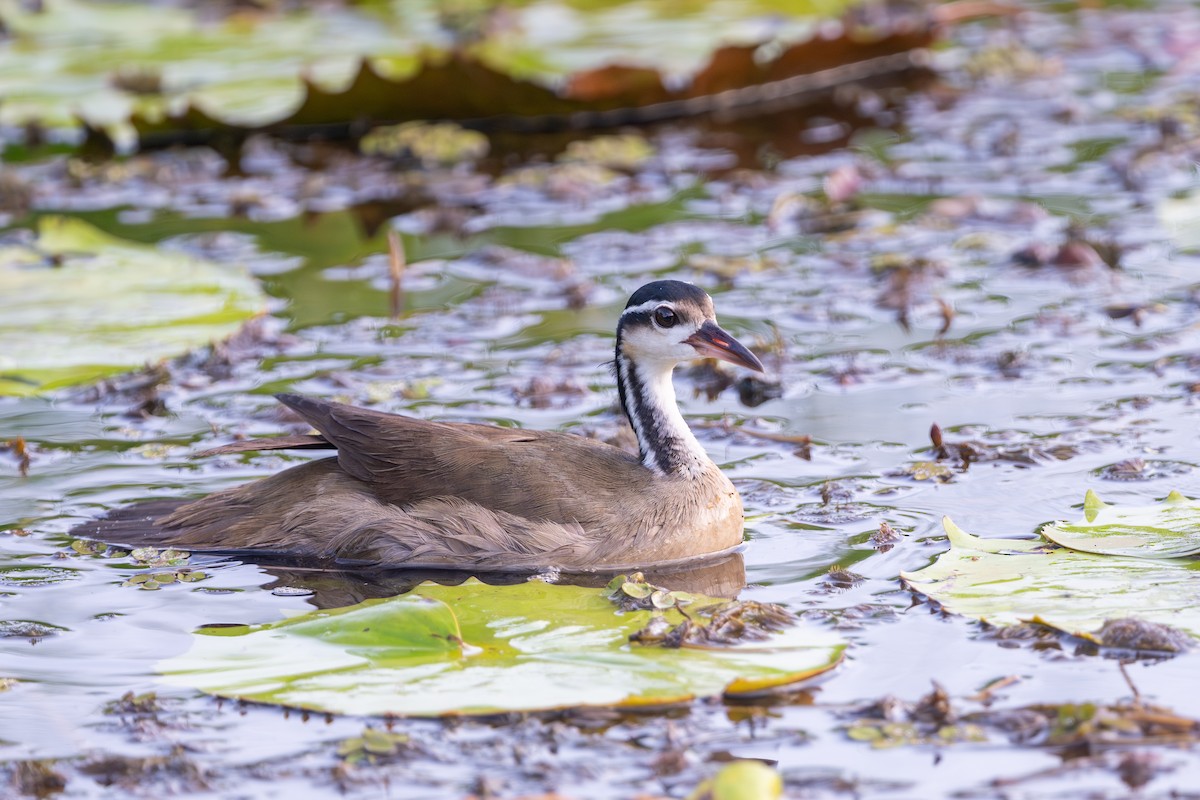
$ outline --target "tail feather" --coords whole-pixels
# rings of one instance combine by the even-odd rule
[[[192,459],[204,458],[212,456],[289,449],[334,449],[334,445],[320,435],[304,434],[291,436],[247,440],[230,443],[206,450],[191,454]]]
[[[323,431],[327,427],[330,415],[334,406],[338,405],[325,400],[304,395],[287,393],[281,393],[274,396],[281,403],[286,406],[319,431]]]
[[[103,517],[85,522],[71,529],[69,535],[76,537],[92,539],[134,547],[150,546],[159,547],[172,545],[172,533],[161,525],[160,520],[190,501],[186,499],[173,498],[150,501],[111,511]]]

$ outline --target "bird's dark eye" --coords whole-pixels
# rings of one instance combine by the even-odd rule
[[[677,322],[677,317],[674,311],[669,306],[660,306],[654,310],[654,320],[657,325],[662,328],[669,328],[674,326]]]

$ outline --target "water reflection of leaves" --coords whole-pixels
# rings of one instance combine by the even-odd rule
[[[911,8],[872,13],[871,19],[845,18],[841,34],[784,45],[774,57],[762,60],[760,44],[729,46],[716,51],[707,65],[684,81],[668,80],[662,71],[652,67],[611,65],[575,73],[559,83],[559,88],[522,78],[464,51],[430,57],[408,76],[396,80],[371,61],[363,60],[346,87],[334,90],[305,78],[302,101],[293,112],[259,125],[233,122],[220,110],[213,112],[194,103],[168,113],[134,111],[130,121],[143,148],[183,142],[239,141],[262,129],[291,136],[346,136],[370,122],[398,123],[415,120],[476,120],[485,118],[520,129],[601,127],[674,118],[750,106],[777,107],[784,103],[800,104],[844,84],[871,78],[893,78],[921,71],[912,52],[933,42],[935,29],[932,18]],[[106,131],[92,126],[88,135],[95,146],[112,147]]]

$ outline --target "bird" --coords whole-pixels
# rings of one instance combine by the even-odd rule
[[[706,356],[763,373],[761,360],[718,325],[712,298],[698,286],[677,280],[657,280],[641,286],[630,297],[617,322],[613,367],[620,404],[637,438],[638,454],[576,434],[420,419],[294,394],[276,396],[318,433],[229,443],[198,456],[284,449],[334,449],[337,454],[195,500],[157,500],[117,510],[72,532],[115,544],[283,557],[342,565],[514,572],[550,569],[580,573],[683,564],[733,551],[743,542],[744,511],[738,491],[692,433],[677,405],[672,376],[676,364]]]

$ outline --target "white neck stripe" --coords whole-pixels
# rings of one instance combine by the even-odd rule
[[[644,455],[642,461],[643,465],[660,474],[664,474],[658,464],[653,450],[644,445],[648,440],[641,419],[641,397],[629,384],[629,370],[634,368],[632,361],[626,356],[622,355],[617,358],[618,372],[618,379],[625,387],[624,394],[625,400],[629,407],[627,415],[634,430],[635,436]]]
[[[672,379],[673,364],[665,365],[658,363],[640,364],[623,354],[619,354],[617,360],[617,374],[630,423],[638,440],[644,466],[659,474],[679,474],[694,478],[703,473],[711,461],[683,418],[677,405]],[[631,380],[631,373],[638,373],[636,382]],[[653,430],[646,430],[648,424]]]

